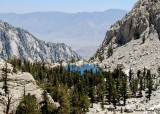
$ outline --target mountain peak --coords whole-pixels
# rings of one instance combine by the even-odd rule
[[[146,15],[156,14],[154,15],[159,14],[160,10],[160,1],[158,0],[139,0],[134,6],[130,13],[133,13],[137,12],[141,14],[142,13],[146,13]]]
[[[153,10],[160,9],[158,6],[160,5],[160,1],[158,0],[140,0],[134,5],[133,9],[143,9],[148,10],[146,11]]]
[[[116,68],[114,67],[118,64],[122,64],[123,63],[126,69],[130,67],[134,67],[135,69],[139,66],[144,67],[149,66],[153,68],[153,66],[151,66],[151,63],[156,61],[154,57],[150,59],[149,59],[149,63],[146,62],[147,58],[151,58],[150,57],[147,53],[147,55],[143,55],[141,51],[148,51],[148,53],[153,52],[155,52],[159,54],[160,55],[159,51],[157,52],[157,48],[155,48],[160,46],[159,38],[160,40],[160,1],[158,0],[141,0],[137,2],[133,8],[125,17],[118,21],[114,24],[111,27],[107,32],[105,38],[103,42],[100,46],[96,53],[92,58],[94,60],[101,60],[103,64],[108,64],[109,68]],[[108,51],[111,47],[113,51],[113,55],[109,56],[108,55]],[[158,62],[156,64],[155,62],[154,70],[158,66]],[[141,66],[138,62],[137,64],[138,59],[141,59],[140,64],[141,62]],[[142,42],[143,38],[146,42]],[[141,57],[142,57],[145,56],[142,61]],[[156,53],[151,53],[155,56],[158,56],[153,54],[155,54]],[[135,56],[134,60],[132,54]],[[137,54],[142,56],[136,56]],[[131,63],[134,61],[135,63]]]
[[[140,38],[140,35],[149,27],[154,26],[155,29],[159,31],[157,27],[157,18],[159,18],[160,8],[160,1],[154,0],[140,0],[140,1],[136,3],[136,4],[130,12],[120,21],[118,21],[120,25],[120,30],[117,37],[117,40],[119,44],[124,44],[130,41],[130,40]],[[127,40],[122,40],[125,38]],[[124,31],[125,29],[126,31]],[[125,34],[123,33],[125,32]],[[129,25],[131,26],[128,26]]]

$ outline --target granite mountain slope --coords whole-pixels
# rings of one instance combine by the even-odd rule
[[[2,70],[5,66],[5,61],[1,59],[0,60],[0,114],[6,114],[6,105],[8,102],[8,95],[10,99],[11,97],[11,101],[9,113],[11,113],[15,114],[17,107],[21,101],[23,97],[24,93],[24,87],[26,96],[29,92],[32,95],[36,95],[34,96],[38,99],[37,100],[39,104],[43,99],[42,95],[43,91],[43,89],[36,84],[36,81],[30,73],[26,72],[21,72],[15,73],[13,72],[13,68],[11,64],[7,63],[8,71],[10,71],[11,72],[7,73],[8,77],[8,81],[7,82],[8,86],[8,90],[9,94],[7,95],[5,95],[4,89],[2,89],[4,84],[3,80],[2,82],[3,76],[2,77],[3,72]],[[50,101],[53,104],[57,107],[59,107],[59,103],[54,101],[49,94],[47,94]]]
[[[97,48],[92,48],[94,46],[98,47],[101,43],[105,34],[106,30],[108,30],[111,24],[115,23],[117,19],[120,19],[128,12],[123,10],[117,9],[111,9],[101,12],[85,12],[73,13],[53,12],[37,12],[20,14],[12,13],[0,13],[0,19],[13,25],[13,26],[22,28],[28,30],[38,38],[45,41],[54,42],[63,42],[68,45],[72,47],[72,49],[77,50],[75,51],[84,58],[87,59],[93,55]],[[91,50],[87,48],[89,47],[94,51],[89,51]]]
[[[160,1],[158,0],[139,0],[135,5],[131,11],[121,20],[118,21],[110,27],[110,28],[107,32],[104,40],[95,54],[91,59],[95,61],[99,61],[99,58],[102,58],[102,65],[103,65],[109,69],[113,69],[113,68],[117,67],[118,63],[126,69],[130,68],[131,67],[134,69],[139,69],[145,67],[147,67],[156,70],[156,69],[159,65],[160,61],[160,40],[159,42],[160,36]],[[110,46],[113,50],[113,54],[112,56],[108,56],[108,50]]]
[[[16,28],[5,22],[1,21],[0,22],[0,57],[3,58],[11,58],[14,56],[15,56],[21,59],[26,59],[32,61],[38,60],[39,61],[47,62],[63,60],[65,61],[69,61],[73,59],[78,60],[78,59],[82,59],[79,55],[68,46],[63,43],[51,43],[49,42],[47,43],[43,41],[39,40],[27,31],[20,28]]]

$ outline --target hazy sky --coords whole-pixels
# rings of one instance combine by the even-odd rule
[[[12,12],[19,13],[35,12],[40,11],[53,11],[70,12],[81,12],[85,11],[89,12],[98,11],[102,11],[113,8],[116,9],[123,9],[129,11],[133,6],[136,2],[138,0],[1,0],[0,7],[0,13]]]

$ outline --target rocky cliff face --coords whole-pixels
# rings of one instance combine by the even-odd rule
[[[104,57],[102,64],[106,66],[107,68],[111,69],[115,68],[118,64],[123,64],[124,68],[126,68],[126,69],[130,67],[135,68],[135,69],[139,67],[147,67],[155,69],[158,66],[159,62],[160,51],[158,47],[160,46],[160,40],[159,42],[160,36],[160,1],[158,0],[139,0],[135,5],[133,8],[122,20],[118,21],[113,25],[111,27],[107,32],[104,40],[102,44],[99,48],[96,53],[93,57],[92,59],[95,60],[99,60],[98,56],[99,57]],[[112,47],[113,51],[113,55],[109,57],[107,56],[107,52],[109,47]],[[142,39],[145,39],[145,42],[143,43]]]
[[[13,27],[10,25],[2,21],[0,21],[0,57],[3,58],[10,58],[14,56],[15,56],[21,59],[26,59],[32,61],[39,60],[37,61],[50,62],[53,60],[56,61],[63,60],[68,61],[72,59],[79,60],[77,59],[82,59],[79,55],[68,46],[62,43],[47,43],[43,41],[39,40],[25,30],[18,28]]]
[[[9,97],[12,97],[11,102],[10,108],[10,112],[11,112],[15,113],[16,109],[23,97],[24,93],[24,88],[25,86],[26,96],[29,93],[36,96],[38,102],[40,102],[42,101],[42,97],[43,89],[38,86],[37,85],[35,80],[31,74],[26,72],[20,72],[16,74],[12,72],[13,68],[11,64],[7,64],[8,67],[8,71],[9,69],[10,73],[8,73],[8,81],[7,81],[9,93]],[[5,114],[6,106],[7,101],[8,103],[8,94],[6,97],[3,88],[2,90],[3,85],[3,81],[1,81],[2,77],[2,75],[0,75],[0,114]],[[5,62],[4,61],[0,59],[0,74],[2,74],[2,68],[4,68],[5,64]],[[48,93],[49,100],[50,98],[51,103],[56,104],[54,105],[59,106],[59,103],[54,102],[50,95]]]

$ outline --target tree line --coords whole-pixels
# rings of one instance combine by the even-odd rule
[[[62,66],[62,62],[61,61],[60,66],[56,67],[50,67],[50,64],[40,62],[36,62],[32,63],[26,60],[22,61],[18,58],[14,58],[7,61],[13,65],[13,72],[16,73],[19,71],[23,72],[27,72],[31,73],[34,77],[38,85],[44,89],[43,95],[43,101],[37,105],[37,101],[35,97],[29,94],[27,95],[24,94],[22,101],[19,105],[16,113],[19,114],[33,114],[81,114],[89,111],[89,107],[93,107],[93,103],[97,103],[100,102],[103,110],[105,105],[111,105],[111,103],[116,109],[117,105],[126,105],[127,98],[138,97],[143,97],[143,91],[146,93],[145,96],[147,100],[151,99],[152,92],[156,89],[157,85],[154,84],[155,75],[151,74],[151,70],[144,68],[142,71],[138,70],[136,74],[130,69],[128,77],[120,68],[117,68],[111,72],[112,71],[98,71],[94,74],[92,70],[86,70],[83,75],[78,71],[71,71],[69,66],[67,70]],[[6,95],[8,90],[7,83],[7,65],[3,69],[4,79],[3,77],[4,87],[3,85]],[[51,104],[47,96],[48,92],[52,98],[55,102],[59,102],[60,106],[61,107],[57,107]],[[119,103],[123,100],[123,104]]]

